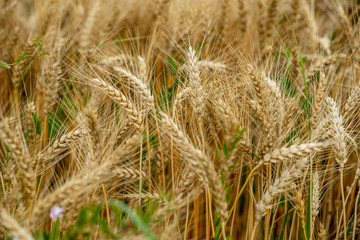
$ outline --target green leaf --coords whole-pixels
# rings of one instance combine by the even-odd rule
[[[6,63],[2,61],[0,61],[0,66],[4,67],[8,69],[12,68]]]
[[[222,151],[225,157],[228,158],[229,154],[227,144],[225,141],[222,147]]]
[[[27,53],[29,52],[26,52],[23,54],[14,61],[17,63],[19,63],[21,60],[22,59],[29,54]]]
[[[11,149],[7,146],[9,145],[4,144],[6,152],[9,153],[11,152]]]
[[[285,50],[286,51],[282,51],[278,52],[281,53],[279,54],[287,58],[288,59],[290,59],[292,55],[292,53],[291,49],[289,45],[286,45]]]
[[[219,222],[216,226],[214,239],[217,240],[219,240],[219,238],[221,227],[221,220],[219,220]]]
[[[216,158],[219,159],[221,158],[219,151],[216,145],[215,148]]]
[[[59,220],[56,220],[53,224],[53,228],[51,232],[50,231],[49,240],[55,240],[60,239],[60,225]]]
[[[231,144],[231,150],[235,149],[235,147],[237,143],[241,138],[245,132],[246,130],[246,128],[241,129],[243,130],[238,131],[235,139]]]
[[[46,232],[42,231],[37,231],[33,234],[36,240],[49,240],[49,236]]]
[[[299,131],[298,127],[297,129],[290,132],[289,136],[286,141],[288,144],[288,146],[291,146],[294,139],[298,136],[299,132]]]
[[[159,142],[156,135],[152,133],[149,133],[149,142],[150,146],[154,149],[156,149],[159,143]],[[145,135],[145,142],[146,140],[146,133]]]
[[[156,240],[157,238],[151,233],[149,228],[147,224],[143,221],[137,213],[126,204],[120,201],[111,201],[110,204],[109,204],[112,209],[117,208],[124,212],[124,213],[128,215],[133,224],[141,231],[142,231],[144,235],[148,238],[152,240]]]
[[[125,219],[124,221],[125,214],[118,208],[112,208],[112,210],[114,213],[114,219],[115,224],[121,227],[124,227],[125,225]]]
[[[178,60],[181,65],[182,63],[182,65],[186,63],[187,62],[182,59],[180,57]]]
[[[174,82],[172,87],[168,88],[166,88],[161,92],[159,96],[158,103],[162,111],[169,111],[172,103],[172,100],[175,94],[177,88],[180,84],[181,82],[185,81],[185,79],[181,79],[180,81],[179,79]]]
[[[38,44],[40,48],[41,51],[43,48],[43,41],[42,41],[35,39],[33,40],[32,41]]]
[[[31,130],[27,129],[24,133],[24,138],[26,141]]]
[[[57,114],[52,112],[51,112],[49,113],[48,114],[48,131],[49,137],[51,141],[51,142],[55,139],[58,133],[61,129],[63,124],[62,123],[61,119],[59,118],[60,114],[58,112]]]
[[[308,83],[313,83],[315,81],[319,80],[320,76],[320,71],[317,72],[313,75],[309,77],[309,79]]]
[[[33,113],[33,117],[35,126],[35,131],[37,135],[41,135],[41,123],[39,118],[36,113]]]
[[[49,52],[43,52],[39,54],[41,55],[40,56],[46,55],[50,55]]]
[[[354,218],[355,215],[353,214],[350,221],[346,234],[346,235],[348,239],[352,226],[353,226]]]
[[[171,74],[175,76],[177,74],[178,68],[177,63],[175,59],[169,55],[168,58],[168,66],[171,73]]]
[[[75,223],[71,227],[64,235],[61,239],[67,240],[80,239],[89,238],[93,236],[94,232],[92,231],[93,227],[97,225],[100,226],[102,232],[110,238],[116,238],[115,234],[112,233],[106,220],[102,218],[101,213],[103,206],[99,205],[91,205],[87,207],[80,210],[79,214]]]
[[[215,209],[214,218],[214,222],[216,225],[215,231],[214,240],[219,240],[219,237],[222,224],[221,220],[218,215],[217,211]]]
[[[280,83],[280,88],[287,94],[291,97],[294,97],[296,93],[293,87],[293,85],[289,78],[288,78],[284,76],[280,75],[279,77]]]
[[[284,235],[286,225],[288,216],[289,214],[289,208],[290,210],[289,205],[288,203],[287,207],[284,221],[282,227],[282,229],[280,235],[279,240],[282,240]]]
[[[206,41],[203,41],[199,43],[196,49],[196,55],[198,55],[206,43]]]
[[[146,204],[146,212],[144,213],[142,218],[144,222],[148,225],[149,225],[151,218],[154,214],[158,206],[158,202],[154,199],[150,199],[150,197],[148,201]],[[163,190],[161,190],[159,195],[160,197],[160,199],[169,199],[164,196],[163,195]]]
[[[358,197],[355,205],[356,210],[355,208],[355,212],[352,216],[347,230],[346,236],[349,237],[350,232],[354,222],[354,217],[356,212],[357,214],[357,209],[359,202],[360,198],[359,200]]]
[[[114,238],[116,238],[116,235],[112,233],[109,225],[107,221],[107,220],[100,218],[101,215],[99,213],[98,217],[99,215],[97,222],[98,220],[98,223],[101,227],[102,232],[108,236]]]
[[[65,86],[65,91],[60,102],[59,111],[61,111],[64,109],[66,109],[67,114],[68,114],[71,116],[75,114],[78,112],[78,109],[75,104],[73,100],[73,99],[69,93],[71,91],[75,88],[77,89],[77,87],[71,82],[70,82],[66,85]]]
[[[286,54],[287,58],[290,58],[292,56],[292,52],[290,47],[287,43],[286,48]]]
[[[309,96],[307,98],[301,97],[300,100],[301,107],[302,107],[304,111],[307,111],[307,105],[312,103],[314,99],[315,98],[311,95],[307,95]]]
[[[226,197],[226,203],[229,204],[230,204],[230,203],[232,199],[232,195],[230,192]]]
[[[301,58],[301,63],[303,64],[307,59],[307,57],[305,56]]]
[[[226,195],[229,193],[234,186],[234,184],[232,184],[224,190]]]

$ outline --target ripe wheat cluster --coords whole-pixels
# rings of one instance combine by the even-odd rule
[[[360,239],[360,219],[358,206],[360,198],[359,122],[360,118],[360,31],[359,20],[360,2],[355,0],[137,0],[0,0],[0,239],[153,239],[225,239],[303,239]]]

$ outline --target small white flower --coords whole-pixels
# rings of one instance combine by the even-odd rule
[[[19,238],[15,236],[15,237],[12,238],[12,240],[20,240],[20,238]]]
[[[55,206],[52,207],[50,213],[50,218],[53,220],[55,220],[61,217],[62,217],[64,212],[62,208],[55,205]]]

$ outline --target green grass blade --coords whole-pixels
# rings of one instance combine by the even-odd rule
[[[113,208],[117,208],[124,212],[125,214],[129,216],[129,217],[132,222],[148,239],[154,240],[158,239],[150,232],[150,230],[148,226],[140,217],[137,213],[126,204],[120,201],[111,201],[109,205]]]

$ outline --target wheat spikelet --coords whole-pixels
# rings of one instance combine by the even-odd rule
[[[102,80],[98,79],[91,79],[91,83],[96,87],[97,87],[103,91],[112,99],[116,102],[120,104],[127,112],[133,124],[139,129],[142,124],[142,120],[141,117],[138,112],[130,101],[118,90],[113,87],[109,84]]]
[[[264,36],[266,38],[262,41],[264,41],[266,45],[264,50],[268,52],[271,48],[271,43],[273,32],[273,24],[276,24],[277,10],[278,0],[271,0],[267,11],[267,17]]]
[[[9,119],[7,119],[0,123],[0,137],[7,145],[12,152],[16,165],[20,171],[22,177],[22,181],[24,188],[25,196],[25,200],[29,207],[34,198],[35,192],[35,183],[34,172],[27,149],[25,148],[21,137],[20,139],[14,134],[20,130],[16,128],[15,133],[9,128]]]
[[[285,193],[290,189],[294,188],[294,180],[303,176],[305,170],[308,162],[308,158],[303,158],[295,162],[291,167],[290,167],[282,171],[281,176],[274,181],[269,188],[265,193],[262,198],[256,205],[256,222],[260,221],[262,217],[266,215],[266,212],[273,207],[271,203],[272,203],[273,199],[281,194]]]
[[[265,155],[263,160],[264,164],[275,163],[295,158],[303,157],[311,153],[315,152],[319,152],[323,150],[329,146],[329,144],[322,142],[320,143],[306,143],[298,145],[293,145],[289,147],[285,147],[278,149],[276,149],[271,153]]]
[[[85,114],[87,122],[87,125],[90,131],[88,132],[91,134],[93,143],[93,147],[94,153],[101,145],[101,133],[99,127],[99,121],[98,116],[95,110],[89,108],[85,110]]]
[[[305,229],[306,225],[305,206],[304,200],[303,200],[301,192],[297,190],[296,189],[294,193],[295,197],[295,201],[296,205],[295,204],[295,209],[300,219],[301,224],[303,229]]]
[[[222,20],[220,23],[220,31],[222,31],[226,37],[227,38],[229,38],[230,32],[229,27],[230,29],[230,16],[229,11],[230,13],[230,1],[228,0],[223,0],[225,1],[221,1],[221,10],[223,17],[221,20]]]
[[[335,101],[331,98],[326,98],[326,101],[329,107],[332,124],[330,126],[333,136],[333,138],[335,142],[334,146],[335,150],[335,154],[336,158],[335,159],[340,166],[340,168],[344,168],[344,166],[348,159],[347,156],[348,155],[347,150],[345,135],[345,130],[343,122],[343,119],[339,112],[339,110],[337,106]]]
[[[353,116],[353,111],[359,107],[360,97],[360,86],[358,85],[357,84],[351,92],[347,100],[344,108],[344,112],[343,116],[346,118],[349,118]]]
[[[36,112],[36,108],[34,104],[34,102],[29,102],[26,106],[25,117],[25,121],[24,132],[29,131],[28,134],[27,138],[28,140],[32,140],[34,136],[34,115]]]
[[[122,178],[128,178],[139,179],[140,177],[144,179],[146,178],[146,176],[145,172],[144,172],[130,168],[119,168],[115,170],[114,169],[114,173],[118,176]]]
[[[182,197],[184,198],[186,190],[187,191],[192,187],[197,178],[197,176],[195,172],[190,169],[188,169],[181,177],[179,180],[176,190],[176,194],[180,197]],[[201,176],[199,179],[203,180]]]
[[[312,223],[313,225],[315,224],[315,220],[316,218],[319,213],[321,197],[320,187],[321,182],[320,178],[320,174],[319,172],[315,172],[313,176],[313,187],[312,206]],[[315,226],[311,226],[313,227]]]
[[[33,240],[34,239],[29,232],[22,227],[20,225],[9,213],[4,207],[1,203],[0,205],[0,225],[7,229],[9,231],[9,235],[13,237],[13,239],[29,240]]]
[[[187,199],[182,198],[182,196],[177,196],[166,203],[163,207],[157,209],[155,212],[153,217],[158,221],[164,219],[174,212],[174,211],[179,209],[186,205],[189,198]],[[202,190],[200,190],[200,191],[196,193],[190,194],[190,196],[195,195],[192,197],[197,196],[202,193]]]
[[[207,179],[212,189],[212,192],[214,196],[215,204],[219,207],[218,212],[222,219],[226,219],[227,215],[227,204],[225,200],[225,195],[220,179],[217,174],[215,170],[214,165],[207,159],[206,155],[194,147],[181,131],[178,128],[174,122],[164,113],[160,113],[162,118],[163,123],[169,132],[168,133],[177,144],[177,147],[181,148],[181,153],[185,155],[188,159],[190,167],[205,179]]]
[[[321,222],[319,225],[318,238],[321,240],[325,240],[327,239],[326,235],[327,236],[325,228],[323,224]]]
[[[192,90],[191,95],[194,102],[194,105],[195,113],[198,117],[199,115],[199,120],[202,121],[205,104],[205,92],[203,89],[201,82],[199,70],[198,65],[198,56],[196,55],[196,51],[189,47],[189,51],[187,56],[188,60],[188,70],[190,82],[189,80],[189,86]]]
[[[269,113],[267,108],[265,104],[266,98],[266,93],[264,87],[263,79],[264,75],[259,75],[255,70],[250,64],[246,65],[248,75],[252,81],[253,84],[255,89],[256,101],[258,104],[256,108],[256,112],[263,125],[262,132],[263,130],[263,135],[267,137],[268,136],[270,131],[271,131],[271,126],[269,118]],[[266,144],[262,144],[263,148],[260,152],[261,155],[266,148]]]
[[[85,26],[82,29],[82,30],[79,43],[80,45],[80,52],[87,51],[91,38],[91,33],[95,23],[97,16],[96,18],[97,12],[98,12],[101,5],[101,1],[100,0],[96,0],[91,7],[91,9],[87,18],[85,22]]]
[[[201,60],[197,59],[196,64],[199,69],[197,69],[202,71],[205,70],[211,70],[217,72],[225,72],[228,70],[228,66],[220,62],[218,62],[207,60]],[[186,64],[181,65],[177,71],[177,75],[180,77],[187,74],[187,71],[189,71],[190,66],[188,63],[184,63]]]
[[[247,27],[247,20],[246,15],[247,17],[247,12],[245,8],[244,0],[238,0],[238,8],[239,18],[238,16],[239,22],[239,28],[242,34],[245,34]]]
[[[352,28],[351,23],[346,15],[344,10],[341,4],[340,6],[340,3],[336,9],[339,16],[344,26],[344,34],[345,38],[352,39],[354,32]]]
[[[166,20],[166,16],[165,14],[169,4],[170,4],[171,1],[169,0],[158,0],[154,1],[156,2],[155,14],[157,23],[159,26],[164,25],[165,25]]]
[[[53,192],[47,195],[36,203],[29,221],[30,226],[34,228],[36,224],[43,215],[53,206],[58,203],[62,207],[66,210],[71,208],[73,205],[78,206],[81,200],[85,193],[109,179],[114,175],[112,171],[113,166],[117,164],[113,161],[107,156],[105,156],[105,159],[100,165],[96,163],[89,167],[89,169],[83,176],[79,176],[68,181]],[[134,146],[138,142],[139,136],[135,135],[130,138],[116,150],[114,155],[111,157],[121,158],[127,156],[129,152]],[[74,196],[71,199],[70,196]],[[76,196],[75,198],[74,193]]]
[[[248,160],[250,160],[252,151],[251,146],[246,142],[248,141],[241,140],[236,144],[235,148],[231,151],[230,156],[226,159],[222,165],[223,171],[226,172],[231,165],[237,163],[240,159],[241,154],[243,154],[245,159]]]
[[[52,63],[51,64],[49,71],[46,75],[45,88],[44,87],[45,96],[44,111],[45,113],[50,112],[52,111],[55,104],[58,96],[59,84],[59,80],[61,76],[60,61],[61,60],[57,59]]]
[[[143,80],[142,80],[138,78],[134,75],[122,68],[115,67],[114,69],[122,76],[127,78],[132,81],[132,82],[139,92],[142,97],[143,101],[144,101],[147,108],[148,109],[154,109],[154,99],[150,91],[147,87]]]
[[[326,80],[325,75],[324,73],[320,73],[320,76],[318,89],[317,91],[315,103],[314,103],[312,111],[312,132],[314,131],[316,127],[319,122],[321,111],[322,113],[323,104],[325,97],[325,90]]]
[[[33,159],[33,164],[37,164],[40,168],[37,170],[42,171],[43,171],[54,165],[60,159],[54,159],[61,153],[67,150],[68,149],[70,144],[80,138],[86,135],[87,131],[83,129],[77,129],[63,135],[52,144],[50,148],[48,148],[45,152],[41,153],[38,157]]]
[[[181,104],[179,103],[185,99],[191,94],[192,90],[190,87],[186,87],[182,89],[181,88],[181,92],[180,90],[176,95],[175,99],[172,106],[173,110],[173,114],[175,115],[175,111],[177,110],[181,110],[182,109],[178,109],[178,105]]]
[[[29,41],[25,46],[23,50],[24,51],[23,54],[27,54],[22,58],[21,58],[17,64],[16,64],[13,72],[12,83],[16,86],[19,82],[23,76],[26,64],[29,60],[30,58],[30,61],[33,55],[36,50],[35,42],[33,41]]]
[[[126,54],[119,54],[119,55],[107,57],[101,60],[100,63],[106,65],[112,66],[117,65],[124,65],[129,66],[135,68],[135,66],[140,65],[142,64],[140,58],[141,57],[136,57],[132,55]]]
[[[219,116],[225,123],[225,127],[228,136],[225,137],[227,142],[230,142],[233,138],[234,140],[234,136],[236,133],[236,128],[238,124],[238,121],[234,113],[230,108],[221,98],[217,98],[214,102],[211,102],[211,106],[214,110],[215,114]]]

